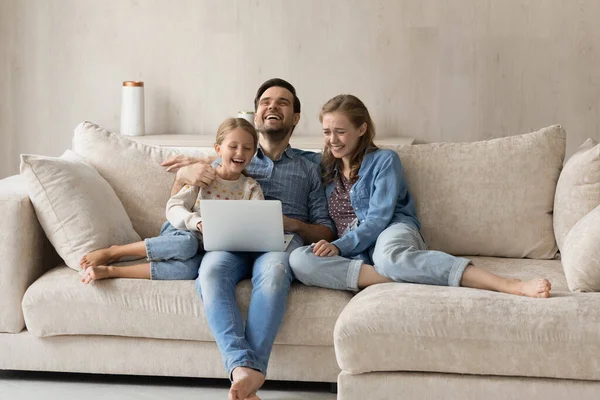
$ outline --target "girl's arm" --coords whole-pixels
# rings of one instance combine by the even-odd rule
[[[168,200],[166,208],[166,216],[168,221],[177,229],[185,229],[194,231],[198,231],[198,222],[201,222],[201,218],[200,213],[191,211],[198,200],[199,188],[196,186],[185,185],[180,191]]]
[[[389,152],[389,155],[380,159],[372,182],[367,183],[367,187],[374,187],[370,195],[368,212],[365,219],[360,221],[358,227],[332,242],[340,251],[342,256],[355,255],[364,251],[374,244],[381,233],[388,225],[394,216],[397,201],[399,196],[406,196],[407,186],[404,181],[404,177],[400,160],[397,154]]]
[[[258,182],[252,178],[248,177],[246,181],[246,184],[248,188],[247,191],[249,193],[246,198],[250,200],[264,200],[264,195],[260,186]]]

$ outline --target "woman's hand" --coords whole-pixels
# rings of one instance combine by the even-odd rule
[[[169,158],[161,163],[161,166],[167,167],[166,170],[168,172],[177,172],[180,168],[194,164],[202,161],[199,159],[182,155],[178,155]]]
[[[196,226],[198,231],[202,233],[202,222],[198,222]]]
[[[323,257],[326,256],[335,256],[340,254],[340,250],[334,245],[325,240],[321,240],[315,244],[313,248],[313,253],[317,256]]]

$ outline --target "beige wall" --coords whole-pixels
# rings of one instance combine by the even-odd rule
[[[148,133],[213,133],[221,120],[241,109],[251,109],[254,91],[265,79],[280,76],[295,84],[305,107],[297,135],[320,135],[317,112],[327,99],[343,91],[359,95],[370,108],[381,136],[410,135],[421,141],[470,141],[520,133],[556,123],[566,126],[569,154],[589,136],[600,139],[600,26],[600,1],[594,0],[328,0],[279,1],[271,0],[1,0],[0,17],[0,138],[4,156],[0,166],[0,178],[18,171],[18,153],[61,154],[70,144],[73,127],[86,118],[118,131],[119,125],[121,80],[145,80]]]

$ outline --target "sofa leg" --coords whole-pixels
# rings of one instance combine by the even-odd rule
[[[337,383],[330,383],[329,386],[329,392],[335,394],[337,394],[338,390],[338,386]]]

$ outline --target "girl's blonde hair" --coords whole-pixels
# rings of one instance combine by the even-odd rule
[[[253,125],[245,119],[241,118],[228,118],[222,122],[218,128],[216,137],[215,144],[222,145],[223,142],[228,134],[232,131],[239,128],[247,132],[252,136],[253,140],[253,149],[255,153],[258,145],[258,135]],[[245,168],[241,173],[245,176],[249,176]]]
[[[258,136],[256,131],[253,125],[245,119],[241,118],[228,118],[224,120],[218,128],[215,143],[221,145],[228,133],[238,128],[240,128],[249,133],[253,138],[254,146],[254,150],[256,150],[258,145]]]
[[[344,113],[356,129],[360,128],[364,122],[366,125],[366,132],[359,138],[358,145],[351,156],[349,181],[353,183],[358,179],[358,173],[363,159],[366,153],[376,150],[378,146],[374,145],[375,127],[367,108],[362,101],[355,96],[347,94],[342,94],[332,98],[324,104],[320,113],[319,119],[322,124],[324,115],[335,112]],[[324,147],[321,166],[322,168],[323,180],[325,184],[331,183],[335,177],[335,167],[342,171],[343,165],[342,160],[335,158],[328,147]]]

